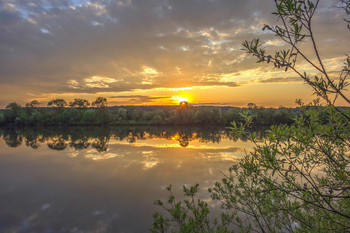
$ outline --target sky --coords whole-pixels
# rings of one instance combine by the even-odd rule
[[[192,104],[204,105],[245,106],[249,103],[267,107],[295,106],[295,100],[300,98],[307,102],[315,98],[310,87],[306,85],[292,72],[285,72],[267,64],[257,63],[255,59],[242,50],[244,40],[260,39],[268,51],[274,51],[287,46],[271,33],[262,30],[263,24],[276,25],[280,23],[271,13],[274,9],[274,0],[100,0],[0,0],[0,108],[11,102],[23,104],[37,99],[44,107],[51,99],[62,98],[68,102],[76,98],[83,98],[92,101],[101,96],[106,97],[110,105],[161,105],[176,104],[182,100],[187,100]],[[348,43],[350,34],[343,20],[346,16],[342,9],[336,8],[338,0],[322,0],[314,17],[313,28],[322,58],[325,62],[330,73],[336,75],[344,62],[345,54],[350,54]],[[313,72],[302,60],[297,66],[301,71]],[[310,46],[306,41],[304,47],[305,51],[310,51]]]

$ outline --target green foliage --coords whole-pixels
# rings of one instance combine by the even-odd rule
[[[93,110],[88,110],[86,111],[85,111],[81,119],[81,122],[85,124],[94,124],[96,122],[95,113]]]
[[[96,108],[95,115],[95,119],[98,125],[99,124],[109,124],[111,120],[111,116],[110,112],[108,108],[101,107],[97,109]]]
[[[1,110],[0,115],[0,125],[4,125],[6,122],[4,111],[3,113]]]
[[[34,112],[30,114],[29,120],[27,117],[27,123],[25,124],[32,125],[36,125],[40,124],[40,122],[44,121],[42,120],[43,118],[42,114],[39,112]]]
[[[350,215],[350,173],[348,169],[349,161],[349,129],[348,120],[332,107],[318,107],[314,109],[303,109],[303,115],[297,118],[296,122],[293,126],[281,125],[272,127],[268,134],[269,140],[264,144],[255,143],[255,150],[240,161],[239,166],[234,166],[229,169],[229,174],[211,190],[212,198],[224,201],[223,208],[245,213],[253,219],[248,223],[254,225],[262,231],[274,232],[291,231],[311,232],[344,231],[350,227],[349,221]],[[322,118],[325,112],[329,116],[326,124]],[[240,226],[249,227],[240,218]],[[255,135],[249,135],[250,139],[254,142]]]
[[[65,122],[69,122],[71,124],[78,124],[80,123],[84,113],[83,112],[81,108],[76,108],[72,109],[65,109],[61,114],[55,115],[57,116],[57,120],[59,123],[60,124],[65,124]]]
[[[152,123],[155,124],[160,124],[163,120],[163,119],[160,115],[156,113],[157,114],[154,114],[151,120]]]
[[[195,196],[199,190],[199,184],[189,187],[183,186],[184,197],[188,198],[183,201],[176,201],[174,196],[172,192],[172,186],[166,187],[170,195],[166,203],[160,200],[155,201],[155,204],[161,207],[168,213],[171,215],[171,219],[165,217],[161,214],[159,212],[155,212],[153,215],[154,220],[153,227],[149,230],[154,233],[159,232],[169,232],[167,231],[176,232],[229,232],[227,227],[223,226],[227,220],[224,216],[221,220],[221,224],[219,224],[217,219],[210,220],[209,215],[209,210],[208,203],[199,199],[195,199]]]
[[[32,100],[31,102],[27,103],[26,104],[26,111],[27,115],[29,115],[36,111],[40,104],[37,100]]]
[[[217,107],[204,107],[195,112],[194,116],[194,120],[196,123],[205,124],[215,124],[223,121],[223,117],[221,109]]]
[[[13,103],[9,103],[5,108],[5,112],[4,116],[6,121],[7,122],[11,124],[15,124],[16,123],[16,119],[19,117],[22,112],[21,106],[18,103],[14,102]]]
[[[59,101],[50,101],[50,105],[54,111],[49,108],[41,107],[34,101],[27,103],[25,108],[21,108],[18,104],[10,104],[4,114],[3,124],[12,124],[32,126],[45,125],[97,125],[101,124],[118,125],[204,125],[228,125],[233,121],[240,123],[244,122],[241,113],[242,109],[230,107],[225,108],[215,107],[205,107],[201,106],[191,107],[164,106],[151,110],[146,110],[141,107],[134,106],[132,107],[114,107],[110,108],[101,106],[88,109],[88,101],[83,99],[76,99],[70,103],[71,108],[66,108],[63,100],[59,99]],[[299,111],[295,109],[287,108],[272,109],[274,108],[253,107],[255,108],[244,108],[243,111],[247,110],[253,117],[253,125],[269,125],[279,123],[292,123],[295,116]],[[25,115],[20,114],[25,111]]]
[[[131,108],[128,112],[127,110],[127,119],[129,120],[136,121],[134,122],[142,120],[143,116],[144,118],[145,111],[135,107]]]
[[[127,120],[127,110],[122,108],[119,108],[117,111],[116,117],[117,115],[117,119],[119,122],[123,122]]]

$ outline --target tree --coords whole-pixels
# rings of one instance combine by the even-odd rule
[[[82,110],[86,110],[89,105],[90,107],[90,104],[88,100],[79,98],[75,98],[73,102],[70,102],[69,106],[71,107],[75,107],[77,109]]]
[[[39,101],[35,100],[32,101],[28,103],[26,103],[26,107],[29,108],[35,109],[40,105]]]
[[[81,119],[81,123],[86,124],[91,124],[96,123],[95,114],[96,113],[92,110],[89,110],[85,111]]]
[[[257,108],[256,104],[254,103],[248,103],[247,107],[248,105],[248,108],[252,109],[253,108]]]
[[[350,110],[346,108],[338,108],[334,105],[338,98],[342,98],[345,102],[350,103],[344,90],[348,84],[346,80],[350,73],[350,58],[346,57],[345,65],[336,80],[328,73],[319,53],[312,29],[312,18],[317,8],[319,1],[303,0],[275,0],[276,10],[273,14],[277,16],[282,25],[272,26],[265,25],[264,29],[268,29],[292,48],[288,50],[277,51],[274,55],[268,55],[258,39],[243,44],[247,52],[258,58],[258,62],[272,62],[276,68],[291,69],[309,85],[313,88],[315,94],[325,100],[327,106],[320,105],[318,100],[306,106],[299,101],[301,115],[296,118],[294,125],[285,125],[271,126],[265,143],[258,143],[254,133],[247,134],[247,128],[252,118],[247,114],[242,114],[246,120],[245,124],[238,125],[234,123],[232,130],[237,134],[247,135],[255,145],[254,151],[243,158],[238,165],[232,166],[221,182],[217,182],[209,192],[214,200],[219,200],[226,211],[221,216],[221,224],[217,220],[207,221],[209,210],[208,205],[199,200],[195,201],[193,197],[198,190],[198,185],[184,189],[185,195],[191,198],[182,202],[175,202],[175,197],[171,194],[168,201],[169,207],[161,201],[155,202],[171,214],[171,219],[155,212],[153,232],[164,232],[175,229],[171,224],[177,224],[177,228],[183,232],[219,232],[230,232],[233,226],[244,232],[256,231],[261,232],[348,232],[350,228],[350,153]],[[315,69],[317,74],[313,76],[300,71],[297,60],[300,56]],[[300,42],[309,41],[314,51],[315,59],[308,58],[299,46]],[[341,1],[345,9],[349,9],[349,1]]]
[[[0,112],[0,125],[2,125],[6,123],[6,121],[5,117],[4,112]]]
[[[16,123],[16,118],[19,117],[22,112],[21,105],[15,102],[14,102],[7,104],[5,108],[5,112],[4,117],[6,121],[6,122],[11,123]]]
[[[127,119],[127,110],[123,108],[118,108],[117,113],[117,120],[121,122],[124,121],[128,120]]]
[[[21,110],[21,105],[15,102],[14,102],[7,104],[5,108],[5,110],[9,110],[17,112],[20,112]]]
[[[26,112],[28,116],[26,117],[28,117],[37,110],[37,107],[41,104],[36,100],[32,100],[31,102],[27,103],[26,104]]]
[[[93,103],[92,101],[92,106],[94,106],[98,108],[105,107],[107,107],[107,99],[104,97],[98,97]]]
[[[53,99],[55,100],[51,100],[50,103],[49,101],[47,106],[52,107],[58,112],[62,112],[63,109],[65,109],[63,108],[67,106],[67,102],[65,100],[61,99]]]

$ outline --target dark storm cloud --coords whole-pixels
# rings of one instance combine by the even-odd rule
[[[261,32],[261,28],[264,23],[276,23],[270,13],[274,8],[273,1],[269,0],[126,0],[115,1],[105,0],[78,1],[74,0],[49,0],[27,1],[3,0],[0,4],[0,84],[26,85],[30,92],[75,92],[94,93],[99,91],[114,92],[161,87],[178,87],[192,85],[202,86],[204,85],[239,86],[235,80],[220,81],[221,74],[243,71],[257,66],[252,58],[247,58],[241,50],[241,41],[258,36],[264,40],[275,39],[271,34]],[[318,20],[323,23],[321,27],[328,27],[337,32],[341,30],[341,26],[333,27],[334,20],[340,20],[334,16],[334,12],[341,14],[335,8],[328,11],[326,5],[323,9],[322,16]],[[322,53],[326,54],[344,51],[342,47],[331,48],[327,46]],[[101,81],[88,82],[94,76],[110,78],[110,82],[105,83]],[[321,28],[316,28],[322,36],[322,44],[330,43]],[[346,33],[338,33],[339,37],[346,38]],[[207,76],[217,77],[213,80],[205,80]],[[332,0],[332,4],[337,2]]]

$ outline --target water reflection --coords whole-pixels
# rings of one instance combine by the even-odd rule
[[[74,138],[72,137],[70,142],[69,145],[77,150],[82,150],[87,149],[90,145],[91,143],[89,142],[89,138],[85,136],[81,138]]]
[[[3,137],[6,144],[7,145],[10,147],[15,148],[21,145],[23,140],[22,135],[18,134],[17,133],[15,130],[9,130]]]
[[[237,140],[246,141],[244,137],[237,138],[228,130],[224,128],[181,128],[169,127],[165,128],[161,127],[139,127],[135,128],[131,127],[106,128],[84,127],[72,127],[70,128],[55,128],[33,129],[0,128],[0,136],[2,136],[7,146],[15,148],[21,145],[25,140],[25,145],[33,149],[37,149],[43,144],[47,144],[48,148],[59,151],[65,150],[68,146],[77,150],[87,150],[90,146],[100,152],[106,152],[111,139],[118,141],[124,141],[130,143],[135,143],[141,140],[153,140],[157,139],[173,141],[177,141],[179,146],[184,147],[189,147],[193,141],[204,143],[219,143],[224,139],[236,142]],[[264,133],[264,129],[256,129],[258,139],[262,140]]]
[[[50,137],[48,140],[47,144],[50,149],[56,150],[61,151],[59,150],[64,150],[67,146],[68,144],[66,140],[60,136],[55,136],[57,137]]]
[[[166,186],[173,184],[175,195],[181,197],[183,184],[201,183],[200,199],[209,199],[207,189],[222,177],[222,172],[239,160],[252,145],[243,138],[235,138],[225,129],[212,128],[202,129],[197,128],[137,127],[103,128],[87,128],[33,129],[1,128],[0,134],[0,232],[72,232],[76,233],[105,232],[148,232],[152,222],[152,213],[157,209],[153,204],[154,200],[167,198]]]

